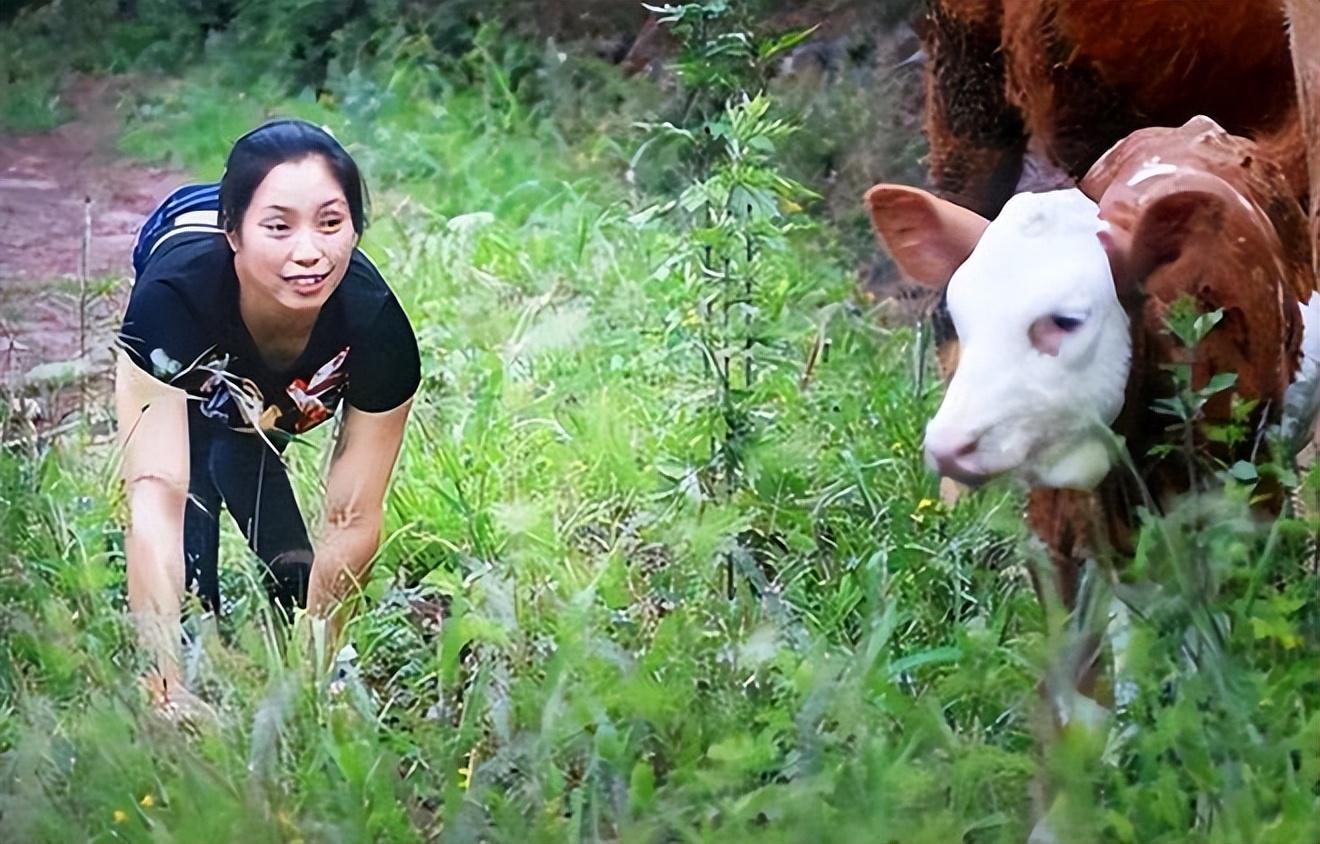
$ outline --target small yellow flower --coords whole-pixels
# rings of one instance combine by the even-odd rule
[[[149,792],[144,794],[138,804],[145,808],[152,808],[155,804],[155,797]]]
[[[937,502],[932,499],[924,498],[919,501],[917,506],[917,510],[921,510],[937,506]]]
[[[126,822],[128,818],[127,813],[121,809],[115,809],[112,816],[114,824],[122,824]]]

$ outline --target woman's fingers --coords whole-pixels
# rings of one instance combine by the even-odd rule
[[[150,671],[142,678],[153,712],[168,722],[196,732],[207,731],[218,728],[221,722],[219,715],[211,705],[176,681],[171,682],[157,671]]]

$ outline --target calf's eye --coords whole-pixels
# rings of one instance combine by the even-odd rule
[[[1053,313],[1034,320],[1029,330],[1029,338],[1034,348],[1043,355],[1057,356],[1065,338],[1076,331],[1085,324],[1086,314]]]

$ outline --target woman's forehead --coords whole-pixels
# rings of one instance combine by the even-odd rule
[[[277,208],[281,210],[315,212],[327,206],[347,202],[342,186],[323,158],[317,154],[294,161],[284,162],[272,168],[259,185],[253,196],[252,205],[257,208]]]

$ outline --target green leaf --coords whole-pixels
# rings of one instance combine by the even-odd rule
[[[963,652],[959,647],[947,646],[932,649],[905,656],[891,662],[888,667],[890,677],[924,666],[954,662],[961,658]]]
[[[629,801],[634,810],[643,810],[650,806],[653,799],[656,786],[656,779],[654,770],[650,763],[644,760],[639,760],[632,769],[629,781]]]
[[[1252,482],[1259,479],[1259,474],[1255,465],[1247,461],[1238,461],[1232,465],[1228,471],[1230,475],[1237,480],[1244,482]]]
[[[1185,421],[1190,418],[1189,410],[1185,403],[1178,399],[1174,398],[1161,398],[1152,402],[1152,409],[1159,413],[1177,418]]]
[[[1193,330],[1194,344],[1199,344],[1223,318],[1223,309],[1216,310],[1202,314],[1196,318],[1193,324]]]
[[[761,42],[757,47],[758,58],[762,60],[770,58],[795,47],[805,41],[819,29],[820,23],[809,28],[784,34],[778,37]]]
[[[1211,378],[1204,388],[1199,391],[1202,395],[1213,395],[1233,387],[1237,381],[1237,373],[1218,373]]]

